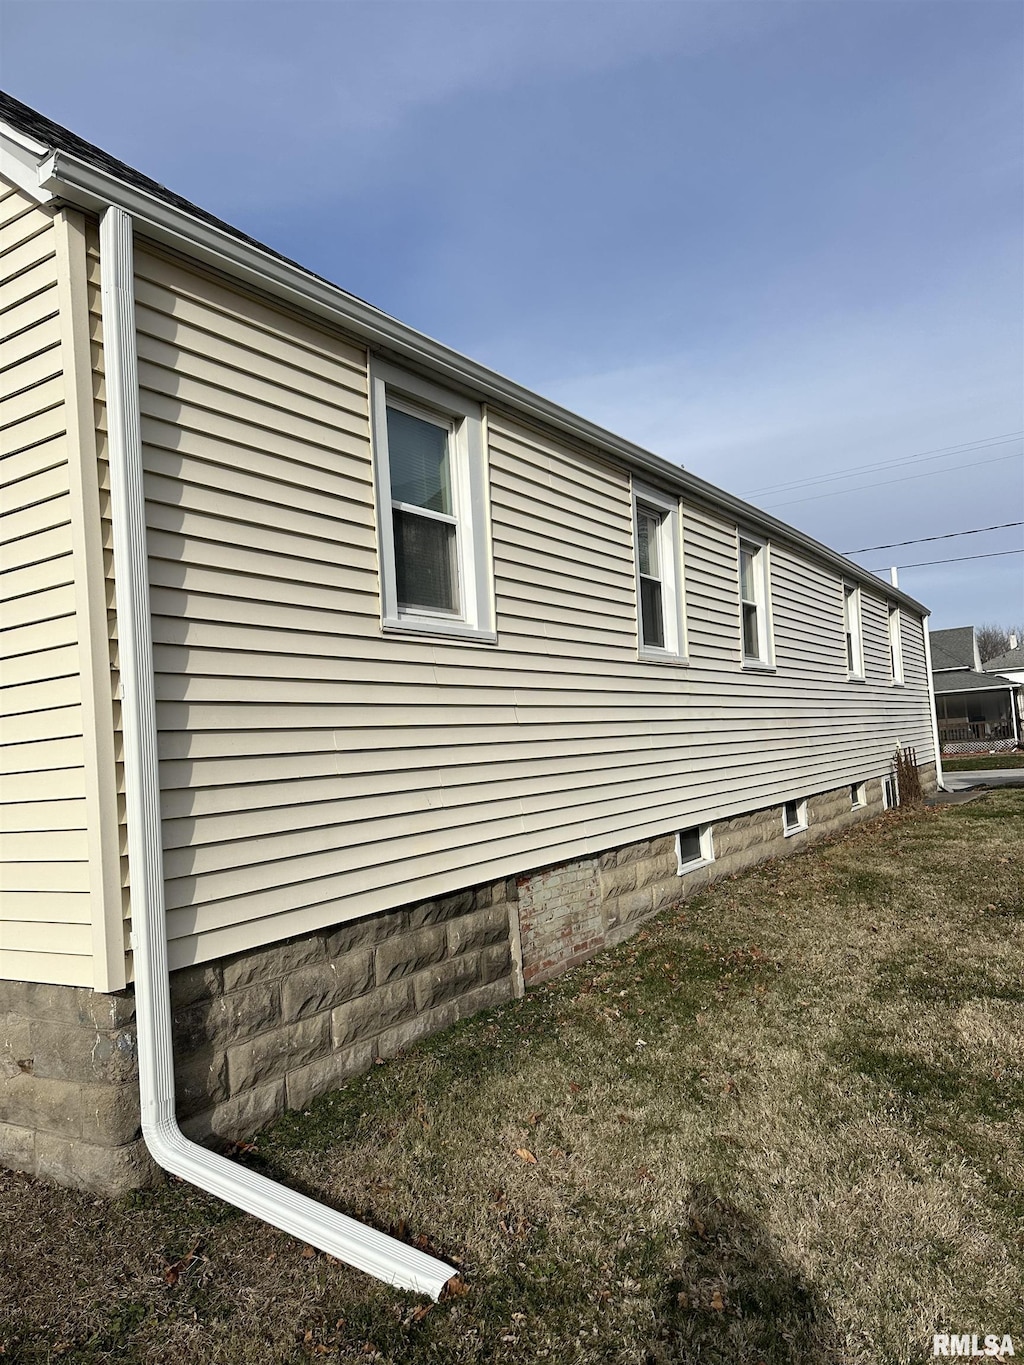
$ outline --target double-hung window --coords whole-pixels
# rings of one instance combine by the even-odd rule
[[[847,670],[849,678],[863,680],[864,674],[863,644],[861,622],[860,589],[854,585],[843,583],[843,607]]]
[[[634,518],[639,648],[641,657],[657,660],[679,662],[685,660],[686,648],[679,504],[677,500],[652,489],[635,485],[634,490]]]
[[[739,540],[739,572],[742,656],[744,665],[768,667],[772,664],[769,610],[770,595],[768,576],[768,546],[764,543],[742,535]]]
[[[483,420],[479,404],[378,360],[371,367],[372,412],[381,575],[383,629],[494,639]]]
[[[890,653],[891,681],[895,686],[904,685],[904,674],[902,650],[900,607],[896,604],[889,603],[888,608],[888,629]]]

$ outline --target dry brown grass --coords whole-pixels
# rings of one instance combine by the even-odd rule
[[[428,1241],[462,1267],[469,1293],[428,1310],[179,1184],[112,1205],[8,1175],[0,1179],[9,1271],[0,1289],[6,1359],[260,1363],[310,1360],[415,1362],[712,1362],[874,1365],[930,1359],[932,1331],[1015,1332],[1024,1351],[1024,1145],[1024,793],[1005,791],[964,806],[891,815],[817,851],[725,882],[650,925],[638,938],[519,1002],[447,1032],[278,1125],[247,1159],[358,1216]],[[174,1286],[165,1283],[164,1266],[195,1250]]]

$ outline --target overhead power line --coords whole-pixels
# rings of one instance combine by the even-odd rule
[[[840,489],[778,504],[766,504],[764,511],[797,504],[890,485],[925,477],[954,472],[960,469],[973,469],[991,463],[1001,462],[1012,459],[1019,459],[1022,452],[1018,451],[1011,454],[980,461],[973,461],[966,464],[951,466],[944,470],[926,471],[916,474],[903,476],[897,479],[873,482],[853,489]]]
[[[925,537],[893,543],[871,546],[856,550],[848,550],[840,553],[849,555],[890,548],[898,548],[914,544],[960,537],[984,533],[1000,529],[1007,529],[1024,525],[1024,520],[992,526],[934,536]]]
[[[1018,440],[1024,432],[1017,431],[981,438],[956,445],[932,449],[904,457],[857,466],[844,470],[810,476],[749,490],[741,495],[746,497],[761,493],[773,493],[816,484],[854,477],[861,473],[887,469],[923,459],[934,460],[948,458],[974,450],[988,448]]]
[[[910,564],[894,566],[901,570],[915,567],[922,567],[934,564],[938,565],[958,562],[1019,554],[1024,554],[1024,547],[1012,550],[975,555],[957,557],[935,561],[926,561]],[[887,568],[870,571],[877,574],[888,572]]]

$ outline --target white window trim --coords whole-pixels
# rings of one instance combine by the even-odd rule
[[[634,557],[634,575],[636,599],[638,657],[646,661],[679,664],[687,664],[687,634],[686,630],[682,528],[679,500],[634,480],[632,490]],[[662,572],[662,608],[665,637],[664,648],[645,644],[643,638],[642,610],[640,584],[639,539],[637,532],[638,509],[645,509],[660,515],[659,550]]]
[[[846,642],[847,633],[851,636],[849,653],[852,657],[852,664],[847,656],[847,678],[853,681],[863,681],[865,676],[863,629],[863,622],[861,606],[861,591],[859,585],[844,580],[842,584],[842,597],[844,656],[847,655]]]
[[[896,808],[899,804],[898,784],[894,773],[883,774],[881,778],[883,809],[887,810]]]
[[[683,861],[681,846],[681,835],[683,831],[678,831],[676,837],[677,875],[681,876],[709,865],[714,862],[715,858],[712,824],[696,825],[686,829],[698,828],[701,850],[699,858]]]
[[[905,677],[902,644],[902,632],[901,611],[899,605],[891,602],[888,605],[888,626],[892,675],[890,684],[896,687],[903,687],[905,683]]]
[[[787,822],[786,807],[793,802],[784,802],[782,809],[783,829],[785,838],[808,830],[808,821],[807,798],[796,799],[797,813],[797,823],[792,825]]]
[[[485,643],[496,643],[487,471],[485,416],[480,404],[382,360],[370,358],[371,419],[381,591],[381,618],[383,631],[469,639]],[[422,608],[398,608],[387,425],[389,395],[397,407],[450,426],[452,495],[455,521],[459,612],[454,614]],[[416,508],[417,513],[431,515],[427,510]]]
[[[863,809],[867,804],[867,787],[865,782],[851,784],[851,810],[856,810]]]
[[[770,543],[737,527],[737,556],[736,560],[739,613],[740,654],[742,667],[754,671],[775,671],[773,622],[771,607],[771,588]],[[744,547],[754,550],[755,604],[757,608],[758,632],[758,657],[746,655],[744,648],[742,578],[742,564],[741,555]]]

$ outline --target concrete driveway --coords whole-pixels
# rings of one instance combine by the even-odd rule
[[[948,791],[964,791],[977,787],[1024,787],[1024,767],[1013,769],[993,769],[951,772],[944,775],[944,786]]]

